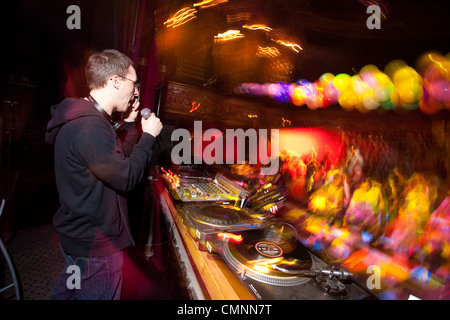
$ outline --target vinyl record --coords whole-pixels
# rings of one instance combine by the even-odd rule
[[[241,221],[241,216],[238,208],[226,206],[216,205],[208,205],[210,206],[205,206],[196,211],[192,214],[192,218],[196,221],[202,223],[210,225],[222,226],[233,225]]]
[[[277,228],[267,228],[269,229],[252,230],[242,233],[243,237],[243,242],[237,243],[228,241],[225,246],[225,258],[234,268],[240,272],[245,272],[247,276],[263,282],[278,285],[292,285],[307,281],[309,279],[293,275],[296,271],[303,270],[308,270],[312,268],[313,262],[311,256],[306,248],[299,244],[297,240],[284,230]]]

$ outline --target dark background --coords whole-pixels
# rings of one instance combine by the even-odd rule
[[[53,173],[53,148],[44,141],[45,127],[50,117],[49,108],[67,96],[83,96],[86,92],[84,76],[84,64],[90,51],[108,48],[116,48],[132,56],[130,36],[136,15],[135,1],[66,1],[54,0],[42,1],[21,0],[17,1],[4,1],[0,4],[2,39],[1,88],[2,104],[0,108],[2,119],[0,154],[2,177],[1,186],[8,191],[9,200],[14,200],[6,208],[15,214],[10,219],[9,223],[12,230],[42,223],[48,223],[59,205]],[[81,10],[81,29],[68,30],[66,22],[70,15],[66,12],[67,6],[77,4]]]

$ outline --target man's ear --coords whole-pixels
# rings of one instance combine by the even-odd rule
[[[119,89],[120,85],[120,80],[118,76],[116,76],[118,75],[114,76],[109,79],[112,83],[113,87],[117,90]]]

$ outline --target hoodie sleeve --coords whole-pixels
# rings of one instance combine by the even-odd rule
[[[117,137],[112,127],[105,121],[97,121],[86,126],[83,130],[79,132],[70,147],[73,154],[84,163],[91,173],[105,184],[118,191],[127,192],[135,187],[143,177],[151,160],[152,154],[152,146],[156,139],[150,134],[144,133],[133,148],[128,158],[120,141]]]

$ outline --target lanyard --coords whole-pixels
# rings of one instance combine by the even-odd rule
[[[119,122],[115,122],[112,118],[98,103],[90,94],[87,98],[87,99],[93,103],[96,108],[111,124],[115,130],[117,130],[123,125]]]

